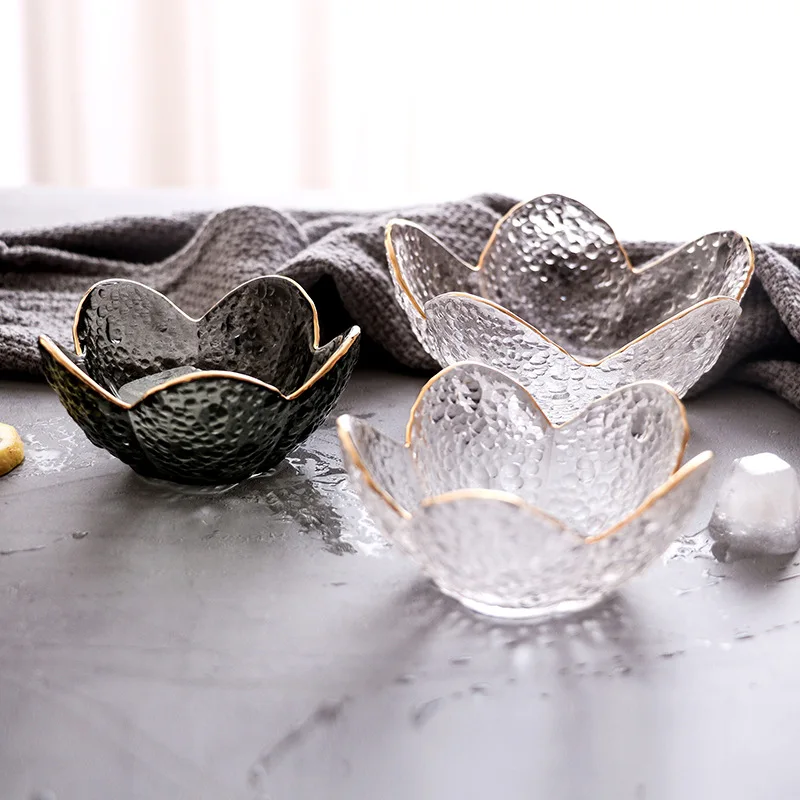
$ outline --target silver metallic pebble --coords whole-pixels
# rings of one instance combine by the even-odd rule
[[[795,552],[800,546],[800,482],[793,467],[772,453],[761,453],[737,459],[723,485],[709,525],[709,534],[727,551],[744,556],[780,555]]]

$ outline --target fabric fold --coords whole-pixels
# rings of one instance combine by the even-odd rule
[[[343,317],[361,326],[365,336],[403,367],[431,370],[436,366],[418,343],[394,297],[384,249],[384,226],[389,219],[399,216],[421,224],[468,262],[476,262],[498,219],[515,204],[514,199],[486,193],[458,202],[373,212],[284,211],[258,206],[233,207],[222,211],[182,213],[167,217],[126,217],[93,223],[0,234],[0,372],[36,375],[40,372],[36,341],[42,331],[68,346],[73,314],[81,295],[96,281],[119,277],[137,280],[163,292],[188,313],[199,316],[235,286],[257,275],[279,274],[294,278],[315,296],[323,327],[342,327]],[[743,313],[718,363],[694,389],[700,391],[727,375],[762,386],[800,407],[800,246],[755,245],[756,276],[743,302]],[[639,264],[675,246],[667,243],[636,242],[624,244],[633,264]]]

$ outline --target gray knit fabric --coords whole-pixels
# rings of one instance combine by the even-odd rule
[[[413,335],[393,295],[384,248],[384,225],[392,216],[401,216],[423,224],[465,260],[475,262],[499,217],[515,203],[510,198],[484,194],[464,201],[374,214],[283,211],[262,207],[236,207],[221,212],[181,214],[170,217],[130,217],[96,223],[0,235],[0,372],[38,374],[37,335],[43,331],[68,344],[73,313],[82,294],[92,283],[108,277],[134,278],[163,292],[190,314],[200,315],[235,285],[260,274],[282,274],[294,278],[310,291],[319,308],[324,333],[336,334],[351,318],[377,347],[405,367],[430,369],[434,366]],[[700,390],[727,374],[763,387],[800,406],[800,248],[756,245],[756,278],[744,300],[742,316],[716,367],[697,385]],[[626,243],[634,264],[653,257],[673,246],[665,243]]]

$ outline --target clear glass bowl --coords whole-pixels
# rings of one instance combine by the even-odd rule
[[[516,206],[498,223],[476,266],[468,265],[417,224],[395,219],[386,228],[386,246],[397,296],[421,344],[443,366],[468,359],[500,368],[528,388],[554,422],[568,419],[589,403],[618,387],[639,380],[660,380],[672,386],[681,397],[716,362],[741,312],[740,303],[752,276],[754,257],[748,239],[733,231],[711,233],[635,268],[609,225],[582,204],[558,195],[547,195]]]
[[[526,390],[503,372],[477,363],[461,363],[444,369],[423,388],[411,412],[404,445],[392,440],[357,418],[340,416],[338,427],[347,470],[365,505],[388,539],[410,555],[441,590],[470,608],[496,617],[527,618],[578,610],[595,604],[658,556],[680,535],[704,484],[713,456],[707,451],[681,467],[689,432],[683,405],[673,390],[657,382],[640,382],[614,390],[562,425],[554,425]]]

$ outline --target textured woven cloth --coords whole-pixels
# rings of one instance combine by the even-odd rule
[[[115,277],[133,278],[165,293],[185,311],[198,317],[235,285],[260,274],[280,274],[292,277],[309,290],[319,309],[324,334],[336,335],[349,319],[359,324],[372,347],[365,348],[370,356],[410,368],[431,369],[434,365],[419,345],[394,297],[384,249],[384,225],[393,215],[421,223],[469,262],[475,262],[499,217],[513,205],[513,199],[494,195],[482,195],[458,202],[379,213],[334,213],[278,210],[262,207],[238,207],[218,212],[182,214],[169,217],[128,217],[90,224],[0,235],[0,372],[38,374],[37,336],[42,331],[68,344],[73,314],[82,293],[97,280]],[[743,314],[717,365],[697,386],[698,391],[726,374],[767,388],[800,406],[800,248],[756,245],[756,277],[743,302]],[[625,243],[634,264],[662,254],[673,245],[665,243]]]

